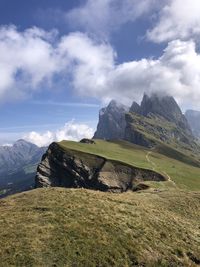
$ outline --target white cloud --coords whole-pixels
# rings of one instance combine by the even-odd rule
[[[153,29],[148,32],[148,38],[153,41],[158,43],[171,40],[178,39],[186,40],[192,38],[200,37],[200,0],[168,0],[167,4],[164,4],[159,14],[158,21]]]
[[[188,104],[189,102],[194,105],[198,105],[200,98],[200,56],[195,49],[195,43],[192,41],[185,41],[176,40],[169,43],[162,56],[157,59],[144,59],[137,61],[132,61],[117,65],[114,62],[114,55],[115,55],[110,46],[105,47],[106,45],[103,46],[103,53],[101,53],[102,49],[102,46],[98,46],[87,39],[87,46],[85,46],[85,40],[76,35],[75,43],[71,42],[72,51],[70,52],[72,58],[74,57],[76,62],[73,68],[73,83],[74,87],[80,94],[92,97],[99,98],[104,101],[107,101],[113,98],[128,104],[135,99],[138,100],[144,92],[150,93],[153,92],[167,93],[173,95],[181,104]],[[76,38],[78,38],[79,48],[83,40],[85,50],[91,51],[91,56],[93,59],[93,49],[94,49],[95,60],[87,60],[87,53],[86,51],[86,56],[74,52],[72,47],[76,47]]]
[[[44,132],[46,133],[31,132],[23,136],[23,139],[35,144],[40,147],[45,146],[47,146],[54,141],[70,140],[77,141],[81,140],[83,138],[92,138],[94,131],[92,128],[85,124],[78,124],[72,121],[67,123],[63,127],[54,132],[50,131]]]
[[[125,103],[140,99],[144,91],[148,93],[155,92],[167,93],[173,95],[181,103],[186,105],[190,102],[193,106],[198,104],[200,100],[200,55],[196,52],[194,41],[185,41],[177,40],[170,42],[160,58],[156,59],[143,59],[136,61],[132,61],[117,65],[115,61],[116,53],[112,47],[106,42],[96,42],[83,33],[73,33],[56,40],[52,43],[53,34],[34,28],[21,33],[14,28],[9,28],[0,29],[0,74],[5,73],[0,82],[0,99],[7,97],[13,97],[17,94],[31,93],[38,88],[40,83],[44,81],[51,81],[55,74],[59,74],[64,80],[69,74],[71,77],[71,84],[78,95],[93,97],[104,102],[113,98]],[[48,87],[48,83],[44,84]]]
[[[76,90],[80,93],[84,95],[86,93],[87,94],[90,89],[95,91],[95,94],[101,94],[102,88],[104,86],[106,78],[106,74],[110,72],[113,68],[116,54],[115,53],[110,45],[104,43],[100,44],[97,43],[91,39],[87,35],[80,33],[73,33],[68,36],[64,37],[63,38],[59,46],[59,50],[62,51],[62,54],[68,55],[69,62],[70,60],[73,79],[73,85]]]
[[[0,83],[0,99],[20,98],[30,93],[38,88],[41,83],[45,81],[46,84],[50,83],[53,75],[60,72],[62,69],[62,58],[56,48],[53,46],[52,41],[54,38],[55,32],[46,32],[38,28],[32,28],[28,29],[23,32],[19,32],[14,26],[5,26],[0,28],[0,74],[1,78]],[[68,64],[65,60],[65,66]]]
[[[46,32],[37,28],[28,29],[23,32],[18,31],[13,25],[8,27],[0,27],[0,101],[22,98],[32,94],[37,90],[42,88],[41,84],[45,88],[51,88],[52,86],[55,75],[60,75],[61,79],[64,80],[76,71],[82,76],[81,79],[85,78],[87,79],[89,75],[95,77],[94,85],[99,85],[102,81],[101,73],[111,68],[114,63],[114,53],[110,45],[104,44],[98,44],[90,39],[89,39],[87,35],[79,32],[70,34],[59,39],[54,38],[54,32]],[[79,68],[74,68],[78,64]],[[87,80],[84,81],[86,84]]]
[[[76,27],[80,27],[90,33],[94,34],[96,37],[105,38],[107,39],[111,31],[118,29],[122,25],[131,21],[131,22],[148,13],[153,9],[154,9],[160,4],[158,0],[122,0],[87,0],[83,6],[76,8],[67,13],[65,17],[69,23]]]

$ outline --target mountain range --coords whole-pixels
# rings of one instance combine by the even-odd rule
[[[189,150],[195,157],[199,155],[200,149],[197,139],[199,132],[197,127],[198,121],[195,125],[195,121],[199,118],[191,115],[191,111],[187,111],[185,116],[173,97],[169,96],[160,96],[156,94],[152,94],[151,96],[144,94],[143,98],[140,105],[134,101],[131,107],[126,107],[112,100],[107,107],[100,110],[99,117],[99,122],[94,137],[98,139],[107,139],[111,140],[116,139],[121,139],[140,145],[147,147],[158,147],[161,143],[184,152]],[[193,111],[193,114],[200,114]]]
[[[37,165],[46,149],[45,147],[41,148],[31,143],[21,139],[17,141],[11,146],[0,146],[0,192],[1,197],[9,194],[17,192],[26,190],[34,187],[34,178],[36,171]]]

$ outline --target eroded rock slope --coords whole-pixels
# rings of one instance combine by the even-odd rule
[[[153,171],[138,168],[116,161],[109,160],[95,155],[77,151],[69,150],[64,150],[56,143],[52,143],[43,157],[41,162],[38,167],[36,178],[36,187],[57,187],[78,188],[83,187],[83,188],[114,192],[124,192],[128,190],[134,190],[141,181],[164,181],[167,179],[160,174]]]

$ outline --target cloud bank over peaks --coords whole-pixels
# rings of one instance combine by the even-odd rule
[[[174,40],[168,44],[161,57],[157,59],[142,59],[138,61],[132,61],[117,65],[114,63],[114,51],[112,54],[110,46],[104,48],[107,53],[101,54],[102,47],[95,46],[96,55],[98,57],[104,57],[97,60],[102,64],[93,64],[94,62],[82,60],[82,56],[76,58],[76,64],[74,65],[73,80],[74,87],[80,94],[97,98],[101,98],[105,102],[114,98],[128,104],[134,99],[139,100],[144,92],[151,94],[152,92],[167,93],[174,96],[180,103],[187,105],[189,100],[192,103],[198,105],[200,98],[200,56],[196,51],[195,44],[193,40],[188,41]],[[90,41],[87,48],[92,51],[94,44]]]
[[[92,97],[104,102],[114,99],[129,105],[132,100],[139,100],[145,92],[149,94],[153,92],[166,93],[173,95],[180,104],[197,107],[200,100],[200,56],[196,50],[195,43],[193,40],[183,41],[178,39],[169,42],[161,57],[156,59],[152,58],[146,58],[136,61],[131,61],[120,64],[116,64],[117,53],[108,42],[98,42],[87,35],[79,32],[73,33],[57,38],[50,32],[46,32],[37,28],[28,29],[22,33],[15,28],[11,26],[0,28],[0,100],[23,97],[32,94],[37,90],[42,90],[42,85],[44,82],[45,88],[51,88],[54,80],[55,75],[59,75],[63,81],[69,77],[75,94]]]
[[[87,125],[83,123],[76,123],[73,121],[71,121],[67,123],[62,127],[56,131],[55,132],[51,131],[46,131],[45,133],[33,132],[35,131],[26,134],[23,137],[25,140],[35,144],[40,147],[47,146],[51,143],[55,141],[59,142],[60,141],[65,140],[78,141],[84,138],[92,138],[94,133],[93,129]]]

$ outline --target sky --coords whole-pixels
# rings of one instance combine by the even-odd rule
[[[0,145],[11,144],[18,139],[23,138],[40,146],[45,146],[54,141],[58,141],[63,139],[78,140],[84,137],[91,138],[97,125],[99,109],[113,99],[130,106],[133,101],[140,102],[144,92],[150,94],[155,92],[164,95],[173,95],[183,111],[189,108],[200,110],[200,51],[199,47],[200,33],[200,0],[194,0],[104,0],[22,0],[18,1],[8,0],[0,0]]]

